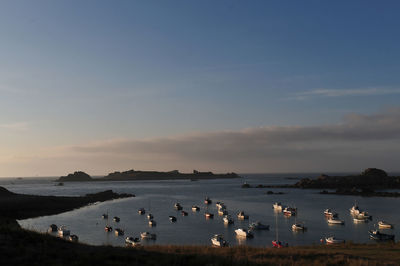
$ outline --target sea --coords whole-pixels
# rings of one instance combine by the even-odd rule
[[[377,222],[381,220],[394,224],[394,228],[380,231],[390,234],[395,234],[396,238],[400,237],[400,212],[397,211],[400,204],[400,198],[365,197],[319,194],[320,190],[279,188],[241,188],[244,183],[254,186],[261,184],[266,185],[293,184],[303,177],[315,178],[317,174],[241,174],[242,178],[232,179],[199,180],[131,181],[65,182],[63,186],[57,186],[56,178],[0,178],[0,185],[13,192],[36,195],[77,196],[109,190],[120,193],[133,193],[136,197],[96,203],[68,212],[18,221],[22,228],[45,233],[50,224],[64,225],[74,234],[78,235],[80,242],[96,245],[124,246],[126,236],[139,237],[142,232],[149,232],[156,235],[156,240],[142,240],[141,245],[211,245],[210,239],[216,234],[221,234],[230,246],[243,245],[262,247],[270,247],[272,240],[277,239],[291,246],[321,244],[321,239],[331,236],[356,243],[370,243],[374,241],[369,238],[368,230],[377,228]],[[254,238],[236,237],[235,230],[239,228],[248,228],[249,224],[257,221],[270,226],[269,230],[254,231]],[[372,220],[366,223],[355,223],[348,210],[355,204],[372,215]],[[299,210],[296,216],[286,217],[280,212],[273,211],[272,204],[279,201],[284,205],[295,207]],[[328,207],[339,214],[339,219],[344,220],[345,225],[329,225],[323,213]],[[216,202],[224,202],[228,212],[234,220],[234,224],[226,225],[217,211]],[[107,232],[103,229],[106,225],[124,230],[125,236],[117,236],[112,232]],[[293,233],[291,226],[295,223],[303,223],[308,230]],[[157,224],[153,227],[148,226],[147,213],[152,213]],[[189,216],[183,216],[174,207],[174,203],[180,203]],[[236,214],[241,211],[250,216],[248,220],[238,220]],[[206,219],[204,212],[214,213],[214,219]],[[213,200],[211,205],[203,204],[206,196]],[[200,207],[200,211],[194,213],[191,208],[192,204]],[[145,208],[146,215],[138,215],[138,208]],[[175,216],[178,220],[174,223],[169,220],[169,216]],[[114,216],[120,217],[120,222],[112,221]],[[268,191],[279,192],[284,194],[267,194]],[[102,214],[108,214],[109,219],[103,219]]]

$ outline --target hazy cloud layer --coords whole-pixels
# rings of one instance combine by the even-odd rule
[[[218,169],[258,172],[267,171],[310,171],[323,169],[332,170],[340,166],[339,171],[379,165],[387,168],[396,169],[395,159],[400,155],[400,107],[372,115],[353,114],[346,116],[341,124],[313,126],[268,126],[237,131],[227,131],[191,134],[173,137],[169,137],[141,140],[113,140],[72,147],[72,151],[85,156],[95,155],[100,157],[131,161],[133,166],[145,163],[149,165],[153,164],[156,168],[159,164],[170,168],[186,168],[200,166],[205,168],[209,165]]]
[[[377,88],[352,89],[326,89],[322,88],[318,89],[300,92],[293,95],[290,99],[303,100],[311,98],[322,97],[336,97],[357,96],[368,96],[381,95],[400,94],[400,89]]]

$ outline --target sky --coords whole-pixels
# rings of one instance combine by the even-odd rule
[[[249,173],[274,172],[359,172],[368,167],[377,167],[389,171],[399,171],[400,145],[400,22],[398,1],[156,1],[47,0],[8,0],[0,2],[0,177],[29,176],[57,176],[80,170],[95,176],[125,170],[178,170],[188,172],[194,169],[204,171]]]

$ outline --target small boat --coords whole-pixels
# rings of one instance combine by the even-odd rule
[[[72,242],[78,242],[79,239],[77,235],[70,235],[69,237],[68,235],[68,240]]]
[[[224,223],[227,224],[233,224],[234,222],[234,221],[229,215],[225,215],[223,219]]]
[[[53,224],[51,224],[48,229],[48,233],[56,232],[58,229],[57,225]]]
[[[179,204],[181,203],[175,203],[174,208],[177,210],[182,210],[183,209],[181,205]]]
[[[386,234],[382,233],[378,230],[370,230],[369,232],[370,238],[374,240],[385,241],[390,240],[394,240],[395,235],[390,234]]]
[[[244,220],[249,218],[250,217],[243,212],[245,211],[240,211],[237,215],[238,219]]]
[[[111,226],[105,226],[105,231],[107,232],[111,232],[113,230]]]
[[[254,222],[249,225],[249,229],[252,230],[269,230],[269,225],[265,225],[258,221],[257,221],[255,222]]]
[[[206,203],[207,205],[212,203],[212,200],[208,197],[206,197],[204,201],[205,205]]]
[[[155,221],[151,219],[152,220],[149,220],[148,224],[149,222],[149,226],[154,227],[152,226],[156,226],[156,221]]]
[[[120,220],[120,218],[116,216],[114,217],[113,218],[114,223],[115,222],[119,222]]]
[[[206,219],[207,218],[213,218],[214,216],[214,214],[207,212],[205,214]]]
[[[218,202],[217,201],[216,206],[218,209],[225,208],[226,208],[223,202]]]
[[[188,212],[182,210],[181,212],[182,216],[188,216]]]
[[[277,248],[281,248],[288,247],[288,246],[287,242],[286,244],[284,244],[280,241],[274,240],[272,242],[273,247]]]
[[[326,244],[338,244],[343,243],[346,241],[342,239],[338,239],[333,236],[330,237],[326,237],[325,240]]]
[[[251,231],[249,230],[247,230],[243,228],[239,228],[235,230],[236,235],[240,237],[244,237],[249,238],[253,237],[253,235]]]
[[[361,212],[360,211],[359,207],[355,204],[355,206],[354,204],[350,210],[350,214],[353,215],[357,215]]]
[[[360,211],[358,215],[357,216],[356,214],[357,218],[368,219],[372,220],[372,216],[370,215],[365,211]]]
[[[296,215],[296,210],[298,209],[290,207],[285,207],[283,210],[284,215],[288,216],[292,216]]]
[[[195,205],[192,206],[192,211],[199,211],[200,209],[201,208]]]
[[[108,214],[103,214],[102,217],[102,219],[108,219]]]
[[[338,220],[340,219],[333,217],[331,217],[327,220],[328,224],[339,225],[344,225],[344,221],[342,220]]]
[[[154,218],[152,214],[150,212],[147,216],[147,219],[150,220]]]
[[[222,235],[216,234],[211,238],[212,245],[218,247],[226,247],[228,246],[228,242],[224,240]]]
[[[275,202],[273,205],[273,209],[277,211],[282,211],[283,209],[283,207],[281,203],[279,202]]]
[[[331,209],[327,209],[324,211],[324,215],[327,217],[337,217],[337,213],[333,212]]]
[[[140,208],[138,211],[138,212],[140,215],[144,215],[145,213],[145,209],[144,208]]]
[[[60,226],[58,229],[58,234],[60,237],[69,236],[70,234],[70,230],[69,230],[64,226]]]
[[[127,237],[126,236],[125,241],[126,245],[129,246],[140,246],[140,242],[139,238]]]
[[[116,228],[114,231],[116,236],[120,236],[124,235],[124,230],[120,229],[121,228]]]
[[[378,224],[379,228],[382,229],[392,229],[393,227],[393,225],[384,221],[379,221]]]
[[[227,215],[228,213],[226,209],[224,208],[220,208],[218,211],[218,215],[223,216],[223,215]]]
[[[172,222],[176,222],[177,220],[177,218],[173,216],[169,216],[169,220]]]
[[[142,232],[141,235],[141,239],[143,239],[156,240],[156,234],[152,234],[148,232]]]
[[[354,217],[353,220],[355,223],[366,223],[370,220],[368,219],[358,217]]]
[[[292,231],[305,231],[306,229],[306,228],[303,224],[297,223],[296,223],[292,225]]]

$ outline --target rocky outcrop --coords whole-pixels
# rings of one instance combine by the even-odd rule
[[[56,180],[57,182],[61,182],[78,181],[91,181],[93,180],[90,175],[89,175],[82,171],[77,171],[72,174],[68,174],[67,176],[63,176]]]

